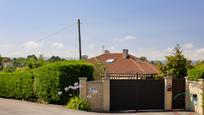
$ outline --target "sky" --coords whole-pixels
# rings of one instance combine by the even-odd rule
[[[24,57],[30,54],[43,55],[48,58],[53,55],[57,55],[63,57],[78,58],[78,40],[77,19],[81,19],[82,49],[82,55],[87,55],[91,57],[99,55],[103,53],[102,45],[111,52],[122,52],[122,49],[129,49],[129,53],[138,57],[144,56],[151,60],[164,60],[166,56],[171,54],[173,48],[178,44],[182,47],[184,55],[189,59],[194,60],[204,59],[204,0],[0,0],[0,53],[2,56],[13,57]]]

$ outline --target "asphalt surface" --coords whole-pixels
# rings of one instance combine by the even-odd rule
[[[195,115],[194,113],[182,112],[143,112],[119,113],[99,113],[91,112],[77,111],[65,109],[63,106],[55,105],[48,105],[36,103],[24,101],[17,100],[11,99],[6,99],[0,98],[0,115],[119,115],[117,114],[124,115]]]

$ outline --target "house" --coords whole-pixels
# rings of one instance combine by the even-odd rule
[[[123,52],[121,53],[111,53],[107,50],[104,51],[104,54],[100,55],[99,56],[88,59],[87,61],[92,64],[96,64],[97,59],[98,60],[104,64],[108,73],[112,73],[120,75],[122,74],[129,75],[137,74],[142,75],[151,75],[149,76],[155,75],[159,73],[159,69],[154,65],[150,63],[147,61],[142,60],[128,53],[128,49],[123,49]]]

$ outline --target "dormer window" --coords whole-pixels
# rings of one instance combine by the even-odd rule
[[[105,62],[109,64],[113,63],[115,59],[107,59]]]

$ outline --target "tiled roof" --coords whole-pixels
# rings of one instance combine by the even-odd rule
[[[96,59],[100,61],[106,65],[106,68],[109,73],[130,73],[147,74],[155,74],[159,73],[159,72],[158,68],[154,65],[146,61],[141,60],[138,58],[132,55],[129,55],[127,59],[123,58],[123,53],[111,53],[107,54],[103,54],[93,58],[88,59],[87,61],[90,63],[94,64],[96,63]],[[112,63],[107,63],[105,62],[109,59],[114,59]]]

